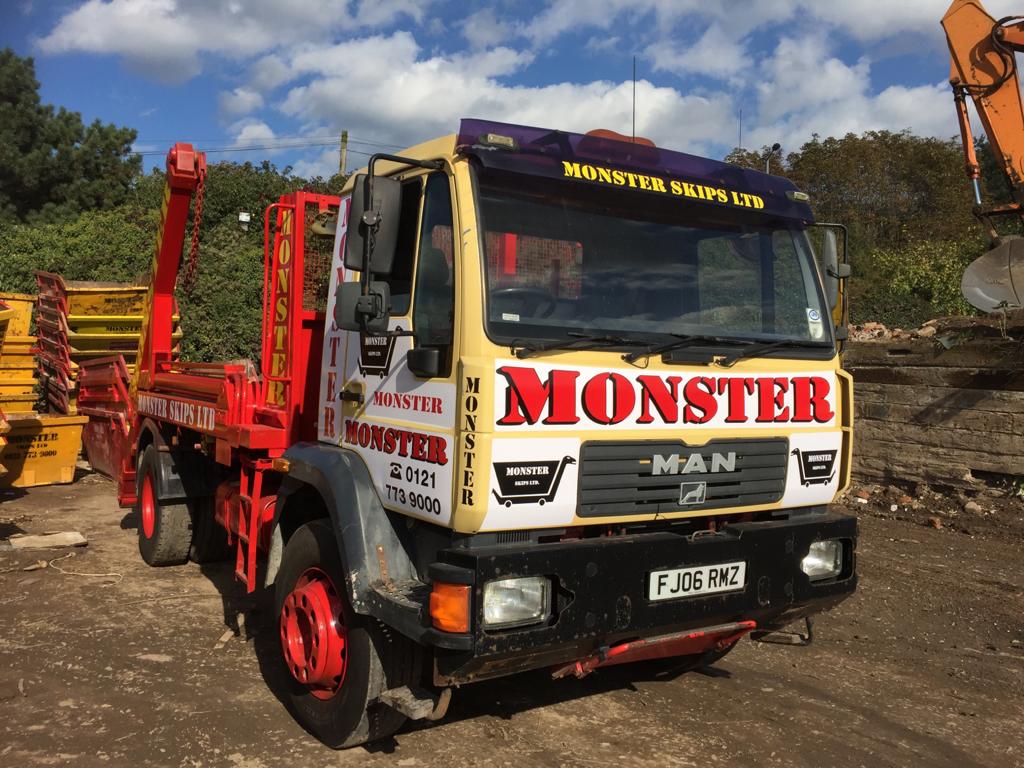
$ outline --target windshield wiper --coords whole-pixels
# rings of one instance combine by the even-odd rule
[[[722,357],[717,363],[723,367],[730,367],[740,360],[746,358],[759,356],[776,349],[787,348],[831,348],[832,344],[828,341],[820,342],[796,339],[783,339],[778,341],[753,342],[731,354]]]
[[[705,335],[672,334],[675,338],[671,341],[659,345],[649,346],[645,349],[631,352],[622,356],[623,360],[631,364],[642,357],[653,356],[699,344],[718,344],[753,343],[752,339],[739,338],[733,339],[715,336]]]
[[[573,338],[567,339],[558,339],[535,344],[531,344],[524,340],[517,340],[519,344],[518,350],[514,341],[512,346],[515,356],[520,359],[526,358],[536,354],[555,349],[570,349],[583,350],[607,347],[645,345],[649,343],[644,340],[605,334],[590,334],[578,332],[570,332],[566,335]]]

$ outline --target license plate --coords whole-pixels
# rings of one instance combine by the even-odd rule
[[[745,561],[720,564],[690,567],[652,572],[649,577],[648,592],[648,599],[654,601],[742,590],[745,585]]]

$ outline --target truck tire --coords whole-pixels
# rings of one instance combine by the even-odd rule
[[[188,506],[184,503],[168,503],[159,499],[157,495],[159,458],[157,446],[150,444],[143,452],[138,464],[137,479],[137,510],[139,517],[138,540],[140,553],[144,561],[151,566],[179,565],[186,562],[192,540],[192,526]]]
[[[227,531],[215,520],[214,498],[210,495],[189,500],[188,504],[191,515],[193,534],[188,558],[198,564],[221,562],[230,558],[231,548],[228,543]]]
[[[328,746],[339,750],[390,736],[405,723],[405,716],[376,700],[385,689],[416,684],[422,671],[422,648],[371,618],[358,615],[352,610],[346,591],[336,586],[344,575],[337,544],[328,521],[316,520],[299,527],[287,542],[275,583],[275,604],[281,650],[280,659],[287,682],[288,703],[295,719]]]

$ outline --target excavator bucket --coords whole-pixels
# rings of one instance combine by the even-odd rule
[[[985,312],[990,312],[1002,309],[1018,309],[1024,305],[1024,237],[1005,238],[1001,244],[981,256],[968,266],[963,275],[961,283],[962,296],[973,306]]]

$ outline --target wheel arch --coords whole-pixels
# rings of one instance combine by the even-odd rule
[[[219,481],[214,462],[202,454],[173,447],[167,427],[149,418],[145,418],[140,424],[136,446],[135,461],[138,462],[144,451],[152,444],[156,447],[158,456],[157,497],[162,501],[182,501],[213,494]]]
[[[366,465],[356,453],[340,447],[316,443],[300,443],[288,449],[284,456],[289,462],[289,470],[280,487],[275,508],[270,549],[267,560],[266,585],[273,584],[279,568],[284,546],[289,536],[302,524],[323,517],[329,518],[338,545],[344,573],[339,575],[356,613],[369,614],[374,584],[386,581],[403,581],[417,578],[416,570],[376,492]]]

